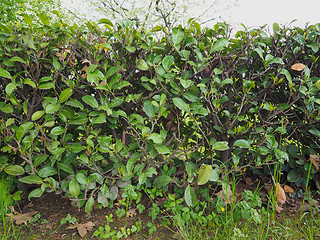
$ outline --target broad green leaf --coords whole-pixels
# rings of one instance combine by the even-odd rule
[[[160,175],[162,176],[159,176],[155,179],[153,183],[154,187],[158,188],[158,189],[162,188],[166,186],[172,181],[170,176],[164,175]]]
[[[89,95],[86,95],[82,97],[82,100],[87,104],[94,108],[98,108],[99,106],[98,102],[97,101],[93,96]]]
[[[141,59],[137,65],[138,69],[143,70],[141,71],[146,71],[150,68],[149,67],[145,60]]]
[[[43,183],[41,178],[36,175],[28,175],[30,176],[26,176],[18,180],[20,181],[27,184],[41,184]]]
[[[143,107],[144,111],[150,119],[151,118],[154,116],[155,112],[154,106],[153,105],[150,100],[148,100],[144,102]]]
[[[104,113],[100,113],[97,117],[93,118],[92,119],[92,124],[98,124],[105,123],[107,121],[106,118],[106,114]]]
[[[65,128],[62,127],[62,126],[58,126],[53,128],[52,127],[51,134],[57,136],[62,134],[65,133]]]
[[[151,139],[154,143],[159,144],[161,144],[163,141],[163,139],[161,135],[157,133],[151,133],[148,137],[148,139]]]
[[[84,105],[82,103],[75,99],[70,99],[67,103],[66,101],[66,105],[78,108],[82,110],[84,109]]]
[[[29,193],[28,198],[29,202],[32,197],[38,198],[41,197],[44,192],[45,191],[41,188],[36,188],[38,189],[35,189]]]
[[[25,78],[27,79],[24,79],[23,83],[28,85],[34,88],[36,88],[36,84],[29,78]]]
[[[7,166],[4,170],[7,174],[14,176],[16,176],[24,174],[25,172],[23,167],[19,165],[11,165]]]
[[[122,89],[123,88],[131,85],[130,82],[126,81],[121,81],[115,84],[114,85],[112,88],[113,89]]]
[[[109,20],[105,18],[101,18],[98,23],[99,24],[106,24],[112,26],[113,26],[112,22]]]
[[[162,145],[156,145],[155,148],[159,154],[170,154],[170,151],[166,146]]]
[[[21,141],[23,136],[24,136],[27,131],[28,131],[34,126],[33,122],[26,122],[19,126],[16,132],[16,137],[19,143]]]
[[[41,155],[37,157],[34,161],[34,167],[38,167],[39,165],[45,161],[46,161],[46,160],[48,157],[48,155]]]
[[[37,14],[41,21],[44,25],[49,25],[50,21],[49,22],[49,17],[44,13],[40,13],[38,14]]]
[[[268,65],[275,63],[282,64],[283,66],[284,63],[282,59],[278,57],[274,58],[272,60],[268,61]]]
[[[169,55],[165,57],[164,57],[162,61],[162,65],[167,72],[171,66],[172,65],[174,61],[174,57]]]
[[[81,185],[82,185],[86,186],[88,183],[88,179],[84,174],[79,172],[78,174],[77,172],[76,179]]]
[[[246,140],[242,139],[238,139],[240,140],[236,140],[233,145],[233,146],[237,146],[237,147],[250,149],[251,147],[250,143]]]
[[[47,82],[39,84],[38,88],[44,90],[50,89],[55,87],[55,85],[51,82]]]
[[[93,210],[93,207],[95,202],[93,196],[89,196],[91,197],[87,200],[85,207],[85,212],[89,215],[90,215],[92,210]]]
[[[31,17],[29,15],[25,14],[23,14],[24,20],[30,27],[33,23],[32,22],[32,21]]]
[[[290,170],[287,176],[287,180],[290,182],[297,182],[297,181],[302,179],[304,174],[303,174],[299,168],[294,168],[296,169],[292,169],[291,172]]]
[[[57,163],[57,167],[62,170],[70,174],[73,174],[74,172],[72,168],[71,164],[62,162],[58,162],[60,163]],[[64,151],[64,148],[63,149]]]
[[[10,73],[4,69],[2,68],[0,68],[0,76],[3,77],[7,78],[12,79],[12,77]]]
[[[279,33],[279,24],[277,23],[273,23],[273,31],[274,35],[275,35]]]
[[[289,157],[287,153],[279,149],[274,149],[274,151],[276,158],[280,161],[278,162],[284,163],[284,160],[289,161]]]
[[[5,91],[7,95],[7,96],[11,95],[16,88],[17,86],[15,82],[12,82],[10,83],[6,86]]]
[[[68,100],[73,93],[73,90],[70,88],[66,88],[68,89],[64,89],[61,93],[59,97],[59,102],[62,103]]]
[[[105,79],[107,79],[112,76],[116,73],[117,73],[117,72],[119,68],[114,66],[115,67],[111,67],[110,70],[109,68],[105,76]]]
[[[310,47],[314,53],[318,52],[319,48],[319,44],[315,42],[313,42],[308,44],[307,43],[307,47]]]
[[[194,207],[197,203],[197,199],[196,194],[194,188],[189,185],[188,185],[185,190],[184,195],[185,200],[188,206],[190,207]]]
[[[177,47],[182,41],[184,37],[184,33],[185,34],[183,30],[178,28],[173,28],[172,31],[172,39],[174,46],[176,46]]]
[[[210,180],[211,176],[213,170],[212,165],[209,165],[206,164],[202,165],[199,171],[198,176],[198,185],[201,185],[205,184]]]
[[[229,149],[228,142],[226,141],[219,141],[214,143],[213,142],[212,147],[213,149],[219,151],[224,151]]]
[[[43,167],[45,168],[40,169],[38,173],[40,177],[44,178],[57,174],[57,172],[56,168],[49,166],[47,167]]]
[[[263,61],[264,59],[263,54],[263,50],[262,52],[261,48],[256,48],[255,50],[258,54]]]
[[[292,85],[291,87],[292,83],[292,79],[291,75],[288,70],[284,69],[282,69],[281,72],[282,75],[283,73],[286,77],[289,83],[289,86],[291,89]]]
[[[215,182],[219,180],[219,174],[220,172],[218,168],[214,168],[212,172],[210,177],[210,181]]]
[[[61,106],[61,105],[57,103],[53,103],[48,105],[47,105],[45,109],[46,113],[49,114],[53,114],[59,110],[60,110]]]
[[[21,62],[26,64],[25,60],[24,60],[21,58],[17,56],[15,56],[11,58],[10,61],[17,62]]]
[[[182,100],[184,99],[178,98],[173,98],[173,102],[175,106],[179,108],[181,110],[185,112],[188,112],[188,105]]]
[[[71,145],[70,144],[69,151],[70,151],[74,153],[78,153],[82,151],[83,147],[82,147],[81,143],[75,143]]]
[[[69,190],[72,196],[76,198],[77,198],[80,193],[80,186],[76,179],[74,178],[70,181],[69,186]]]
[[[210,52],[212,53],[216,51],[220,51],[224,49],[228,44],[228,40],[225,38],[221,38],[223,39],[220,39],[216,42],[215,43],[212,47]]]
[[[41,110],[42,111],[37,111],[34,113],[33,114],[31,118],[32,121],[35,121],[41,118],[45,113],[45,111]]]

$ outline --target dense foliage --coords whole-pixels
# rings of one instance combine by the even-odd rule
[[[236,172],[246,167],[256,167],[261,172],[267,165],[270,171],[274,163],[279,163],[290,182],[305,180],[309,165],[305,160],[307,154],[319,152],[320,83],[319,46],[320,24],[303,29],[298,28],[286,29],[274,24],[273,34],[269,34],[263,29],[240,31],[231,38],[228,26],[223,23],[216,24],[213,29],[201,29],[199,24],[191,20],[186,27],[176,27],[170,32],[158,26],[151,30],[136,29],[133,21],[120,21],[114,24],[106,19],[101,19],[98,24],[88,22],[86,26],[69,26],[60,20],[54,21],[43,13],[37,23],[25,14],[24,21],[14,24],[1,24],[0,73],[0,125],[1,151],[0,162],[1,176],[13,182],[18,177],[20,182],[34,185],[29,197],[39,197],[46,191],[64,192],[79,205],[86,204],[86,211],[90,212],[95,201],[104,206],[121,195],[136,198],[143,189],[152,196],[168,190],[170,185],[185,189],[184,196],[188,205],[194,205],[196,200],[195,187],[210,182],[216,182],[231,171]],[[313,167],[311,177],[317,170]]]

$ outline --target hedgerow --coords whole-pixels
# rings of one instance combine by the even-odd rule
[[[1,175],[8,179],[12,176],[21,182],[34,185],[29,197],[39,197],[46,191],[65,192],[79,207],[86,203],[86,211],[90,212],[95,201],[105,207],[124,192],[167,191],[170,184],[185,189],[185,199],[188,205],[194,205],[196,200],[195,186],[217,181],[230,172],[238,172],[245,168],[255,168],[262,172],[278,163],[290,182],[304,181],[308,170],[307,155],[319,152],[320,81],[319,48],[320,24],[309,26],[304,29],[279,27],[276,23],[271,34],[264,28],[239,31],[233,36],[225,23],[217,23],[213,29],[201,29],[200,25],[190,19],[186,27],[178,26],[170,32],[159,26],[150,30],[136,28],[133,21],[120,21],[113,23],[103,18],[98,23],[88,22],[86,26],[70,26],[59,20],[53,21],[43,14],[37,24],[25,15],[24,21],[13,24],[1,25],[0,42],[0,79],[1,99],[0,103]],[[318,170],[312,166],[311,178]]]

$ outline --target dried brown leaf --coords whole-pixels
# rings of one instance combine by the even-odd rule
[[[136,214],[136,208],[132,208],[134,209],[130,209],[128,210],[126,215],[128,216],[126,217],[134,217]]]
[[[87,63],[90,65],[92,64],[91,61],[90,61],[87,59],[83,59],[82,62],[82,64]]]
[[[88,222],[84,224],[80,224],[76,223],[73,225],[68,227],[67,229],[73,229],[77,228],[78,232],[81,237],[84,237],[87,233],[88,231],[92,231],[92,230],[95,225],[95,224],[91,222]]]
[[[294,190],[289,186],[288,185],[284,185],[284,192],[288,192],[290,194],[294,194]]]
[[[309,161],[311,161],[314,166],[316,169],[317,170],[319,170],[320,159],[319,156],[318,156],[314,154],[310,154]]]
[[[282,207],[280,207],[277,203],[276,206],[276,210],[279,214],[283,209]]]
[[[298,71],[302,71],[307,67],[303,64],[301,63],[297,63],[293,65],[292,64],[291,69],[294,70]]]
[[[244,178],[245,183],[250,186],[254,184],[252,183],[254,183],[250,177],[245,177],[247,178]]]
[[[286,201],[286,195],[284,191],[280,185],[281,184],[277,183],[276,188],[276,195],[277,203],[284,204]]]
[[[7,215],[12,217],[12,218],[15,222],[18,226],[19,225],[23,223],[27,224],[28,221],[32,220],[34,215],[38,213],[38,211],[31,211],[26,213],[20,214],[21,213],[15,214],[7,214]]]
[[[215,194],[217,197],[221,197],[225,204],[231,204],[232,202],[232,191],[230,190],[227,192],[225,192],[222,190]]]

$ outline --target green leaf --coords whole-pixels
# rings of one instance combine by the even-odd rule
[[[154,106],[153,105],[150,100],[148,100],[144,102],[143,107],[144,111],[149,118],[152,118],[154,116],[155,112]]]
[[[29,202],[31,198],[32,197],[38,198],[41,197],[44,192],[45,191],[41,188],[36,188],[38,189],[35,189],[29,193],[28,198]]]
[[[91,196],[87,201],[85,207],[85,211],[89,216],[90,214],[93,209],[94,204],[95,202],[93,196]]]
[[[76,198],[77,198],[80,193],[80,186],[76,179],[74,178],[70,181],[69,186],[69,190],[72,196]]]
[[[29,15],[25,14],[23,14],[24,20],[30,27],[33,23],[32,22],[32,21],[31,17]]]
[[[40,177],[44,178],[57,174],[57,172],[56,168],[49,166],[47,167],[43,167],[45,168],[40,169],[38,173]]]
[[[283,66],[284,63],[282,59],[278,57],[274,58],[272,60],[268,61],[268,65],[275,63],[282,64]]]
[[[169,55],[169,56],[164,57],[162,61],[162,65],[167,72],[171,66],[172,65],[174,61],[174,57]]]
[[[113,89],[122,89],[123,88],[131,85],[130,82],[126,81],[121,81],[115,84],[114,85],[112,88]]]
[[[157,133],[151,133],[148,137],[148,139],[151,139],[154,143],[159,144],[161,144],[163,141],[163,139],[161,135]]]
[[[296,169],[293,169],[289,172],[287,176],[287,180],[290,182],[296,182],[301,179],[303,178],[303,174],[299,168],[294,168]]]
[[[41,21],[44,25],[49,25],[50,21],[49,22],[49,17],[44,13],[40,13],[38,14],[37,14]]]
[[[263,61],[264,59],[263,54],[263,50],[262,52],[261,48],[256,48],[255,50],[258,54]]]
[[[137,66],[138,68],[139,69],[143,71],[147,71],[149,68],[149,67],[145,60],[141,59],[138,64]]]
[[[184,37],[184,33],[185,35],[184,31],[178,28],[173,28],[172,33],[172,41],[174,45],[175,46],[177,47],[182,41]]]
[[[83,147],[82,147],[81,143],[75,143],[71,145],[70,144],[69,151],[70,151],[74,153],[78,153],[82,151]]]
[[[82,103],[75,99],[70,99],[67,103],[66,101],[66,105],[78,108],[82,110],[84,109],[84,105]]]
[[[233,146],[237,146],[241,148],[245,148],[250,149],[251,147],[250,143],[246,140],[242,139],[238,139],[240,140],[236,140]]]
[[[162,145],[156,145],[155,148],[159,154],[170,154],[170,151],[166,146]]]
[[[68,100],[73,93],[73,90],[70,88],[66,88],[68,89],[63,90],[60,95],[59,98],[59,102],[62,103]]]
[[[25,60],[24,60],[21,58],[17,56],[15,56],[11,58],[10,61],[15,62],[21,62],[26,64]]]
[[[210,177],[210,181],[215,182],[219,180],[219,174],[220,172],[218,168],[214,168],[212,172]]]
[[[27,79],[24,79],[23,83],[28,85],[34,88],[36,88],[36,84],[29,78],[25,78]]]
[[[57,167],[62,170],[68,173],[73,174],[74,172],[71,165],[72,164],[60,162],[58,164],[57,162]]]
[[[50,82],[47,82],[39,84],[38,88],[42,90],[45,90],[50,89],[55,87],[56,86],[52,83]]]
[[[189,185],[188,185],[185,190],[184,195],[185,200],[188,206],[190,207],[194,207],[197,203],[197,199],[196,194],[194,188]]]
[[[213,170],[212,165],[209,165],[206,164],[202,165],[199,171],[198,178],[198,185],[202,185],[207,183],[210,180],[211,176]]]
[[[22,166],[18,165],[11,165],[7,166],[4,170],[7,174],[14,176],[21,175],[25,173],[24,168]]]
[[[79,172],[78,174],[77,172],[76,179],[81,185],[82,185],[86,186],[88,183],[88,179],[84,174]]]
[[[172,181],[170,176],[164,175],[160,175],[162,176],[159,176],[155,179],[153,183],[154,187],[158,188],[159,189],[164,187],[170,183],[172,182],[170,181]]]
[[[10,83],[6,86],[5,91],[7,95],[7,96],[11,95],[16,88],[17,86],[15,82],[12,82]]]
[[[97,117],[93,118],[92,119],[92,124],[98,124],[105,123],[107,121],[106,118],[106,114],[104,113],[100,113]]]
[[[280,161],[278,162],[284,163],[284,160],[289,161],[289,157],[287,153],[279,149],[274,149],[274,151],[276,158]]]
[[[229,149],[228,142],[226,141],[219,141],[214,143],[213,142],[212,147],[213,149],[219,151],[224,151]]]
[[[278,23],[273,23],[273,29],[274,35],[275,35],[279,33],[279,27]]]
[[[41,184],[43,183],[41,178],[39,176],[35,175],[28,175],[30,176],[26,176],[18,180],[24,183],[31,184]]]
[[[26,122],[19,126],[16,132],[16,137],[18,141],[19,142],[20,142],[22,138],[25,134],[28,131],[34,126],[33,122]]]
[[[89,95],[86,95],[82,97],[82,100],[87,104],[94,108],[98,108],[99,106],[97,101],[93,96]]]
[[[45,111],[41,110],[42,111],[37,111],[34,113],[33,114],[31,118],[32,121],[35,121],[41,118],[45,113]]]
[[[216,51],[220,51],[224,49],[228,44],[228,40],[225,38],[221,38],[223,39],[219,39],[212,47],[210,53],[212,53]]]
[[[173,98],[173,102],[175,106],[179,108],[181,110],[185,112],[188,112],[188,105],[182,100],[184,99],[178,98]]]
[[[57,103],[53,103],[48,105],[47,105],[45,109],[46,113],[49,114],[53,114],[59,110],[60,110],[61,106],[61,105]]]
[[[319,44],[315,42],[311,42],[313,43],[307,44],[307,47],[310,47],[314,53],[318,52],[319,48]]]
[[[101,18],[98,23],[99,24],[106,24],[112,26],[113,26],[112,22],[109,20],[105,18]]]
[[[65,133],[65,128],[64,128],[61,126],[57,126],[53,128],[52,127],[51,134],[57,136],[62,134]]]
[[[112,67],[109,69],[108,70],[105,76],[105,79],[107,79],[116,73],[117,73],[117,72],[119,68],[115,66],[113,67]]]
[[[3,77],[7,78],[12,79],[12,77],[10,73],[4,69],[2,68],[0,68],[0,76]]]

